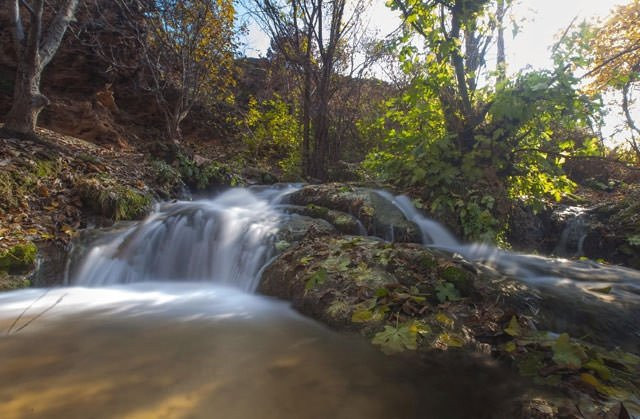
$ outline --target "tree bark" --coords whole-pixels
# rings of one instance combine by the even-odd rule
[[[497,85],[499,85],[506,80],[506,56],[505,49],[504,28],[505,6],[505,0],[498,0],[497,10],[496,17],[498,28],[497,51]]]
[[[34,134],[38,117],[43,108],[49,104],[48,99],[40,93],[39,87],[40,83],[40,72],[35,69],[28,68],[23,62],[19,63],[15,81],[13,101],[11,108],[5,119],[5,130],[25,135]]]
[[[43,108],[49,104],[48,100],[40,91],[40,84],[42,72],[53,57],[59,46],[78,6],[79,0],[67,0],[60,8],[53,19],[44,38],[43,37],[43,26],[44,0],[35,0],[31,6],[27,8],[30,17],[29,34],[25,37],[21,15],[20,0],[10,0],[17,68],[14,86],[14,93],[12,106],[5,119],[5,130],[24,135],[34,135],[38,117]]]

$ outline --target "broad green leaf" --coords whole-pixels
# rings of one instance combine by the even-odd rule
[[[397,327],[389,326],[385,326],[383,331],[376,334],[372,340],[372,343],[381,347],[382,351],[387,354],[392,354],[402,352],[406,350],[413,350],[417,349],[417,334],[411,331],[410,326],[406,325]]]
[[[583,349],[579,346],[572,343],[568,334],[564,333],[558,337],[553,347],[553,360],[558,366],[576,370],[581,368],[583,362],[586,358],[586,355]]]
[[[439,284],[435,287],[437,299],[442,303],[448,301],[456,301],[460,299],[460,295],[458,291],[455,287],[455,285],[449,282],[444,282]]]
[[[325,269],[321,269],[317,271],[307,280],[307,281],[305,285],[305,291],[308,291],[319,285],[321,285],[326,281],[327,277],[327,272]]]

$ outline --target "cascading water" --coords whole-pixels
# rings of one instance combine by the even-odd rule
[[[491,411],[514,394],[511,378],[502,370],[473,362],[446,361],[425,373],[396,360],[389,360],[367,344],[335,333],[293,311],[287,304],[246,292],[254,289],[261,270],[275,251],[274,241],[279,225],[297,215],[289,215],[278,204],[280,197],[294,188],[232,189],[212,199],[160,204],[146,220],[117,230],[93,247],[71,275],[68,286],[43,290],[31,289],[0,294],[0,364],[0,415],[3,419],[31,417],[56,418],[164,417],[297,419],[301,417],[349,419],[422,418],[427,411],[435,417],[468,417],[469,412]],[[483,388],[482,404],[458,404],[472,389]],[[482,384],[492,376],[506,385],[489,387]]]
[[[408,197],[404,196],[395,197],[385,191],[378,191],[379,194],[389,200],[401,210],[407,219],[413,222],[422,230],[424,245],[453,254],[460,255],[463,259],[495,269],[500,273],[536,285],[562,285],[585,290],[600,289],[612,286],[610,293],[634,304],[640,304],[640,271],[621,267],[604,265],[589,261],[572,261],[564,259],[554,259],[540,256],[520,254],[502,250],[489,244],[483,243],[461,244],[440,224],[422,215],[413,205]]]
[[[280,198],[296,187],[233,189],[211,199],[160,204],[146,220],[116,231],[94,247],[71,274],[68,286],[44,290],[30,289],[0,294],[0,360],[0,381],[0,417],[86,418],[197,417],[286,419],[331,417],[339,419],[492,417],[502,405],[525,390],[519,380],[495,365],[447,354],[427,371],[402,359],[387,359],[366,343],[334,333],[293,311],[287,304],[253,294],[262,269],[274,254],[276,235],[282,223],[292,218],[280,204]],[[422,229],[424,244],[495,268],[528,281],[567,277],[594,285],[594,279],[628,286],[627,291],[637,297],[637,272],[508,253],[487,245],[462,245],[440,225],[419,214],[407,198],[381,193]]]
[[[557,212],[556,217],[564,222],[564,228],[561,234],[560,239],[552,253],[560,257],[579,257],[583,255],[583,245],[588,233],[588,212],[586,208],[578,206],[569,206]]]
[[[109,243],[94,247],[77,270],[71,274],[71,284],[93,286],[148,281],[209,281],[236,286],[248,291],[253,291],[257,285],[258,273],[273,253],[273,238],[284,215],[272,204],[290,188],[279,189],[268,189],[256,192],[245,189],[232,189],[213,199],[167,203],[159,205],[146,220],[129,228]]]

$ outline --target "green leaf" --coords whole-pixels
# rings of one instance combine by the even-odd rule
[[[511,318],[509,325],[503,330],[509,335],[513,337],[517,337],[521,336],[522,332],[521,328],[515,315]]]
[[[558,365],[562,367],[576,370],[581,368],[583,361],[587,358],[583,349],[579,346],[572,343],[568,334],[564,333],[558,337],[553,347],[553,361]]]
[[[584,368],[594,371],[600,377],[605,380],[609,380],[611,377],[611,373],[610,369],[599,360],[592,359],[584,365]]]
[[[443,303],[447,301],[457,301],[460,299],[460,295],[458,291],[455,287],[455,285],[449,282],[445,282],[438,284],[435,288],[437,297],[440,302]]]
[[[458,348],[464,346],[465,341],[462,337],[454,334],[445,332],[439,335],[436,340],[436,346],[452,347],[456,347]]]
[[[318,285],[321,285],[326,281],[327,277],[327,271],[324,269],[320,269],[311,276],[307,281],[305,285],[305,291],[308,291],[312,289]]]
[[[361,309],[353,312],[351,319],[352,322],[357,323],[366,323],[372,321],[374,314],[371,310],[367,309]]]
[[[417,334],[411,330],[411,325],[404,325],[397,328],[392,326],[385,326],[383,331],[376,334],[372,340],[372,343],[381,347],[382,351],[387,354],[392,354],[402,352],[406,350],[413,350],[417,349]]]
[[[299,264],[303,266],[305,266],[309,264],[313,259],[313,257],[311,256],[304,256],[299,260]]]

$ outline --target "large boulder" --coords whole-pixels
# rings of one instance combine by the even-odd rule
[[[401,211],[388,200],[372,189],[359,187],[336,183],[331,184],[311,185],[306,186],[286,197],[286,202],[297,206],[314,206],[316,210],[326,209],[346,213],[358,219],[362,224],[368,235],[375,236],[394,242],[421,242],[422,238],[419,228],[413,223],[407,220]]]

